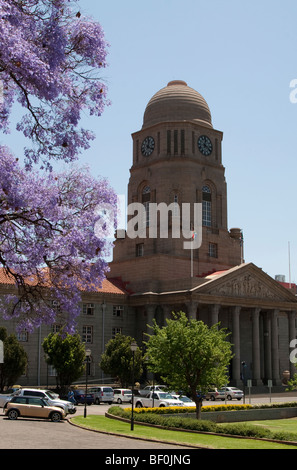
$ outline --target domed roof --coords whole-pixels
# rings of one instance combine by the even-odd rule
[[[143,124],[143,128],[162,122],[183,121],[193,121],[208,127],[212,127],[211,114],[208,106],[204,98],[195,90],[189,87],[186,82],[179,80],[170,81],[167,86],[158,91],[150,100],[147,105],[144,113]]]

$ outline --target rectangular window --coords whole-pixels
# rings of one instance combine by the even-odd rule
[[[120,327],[113,327],[112,330],[112,339],[114,339],[117,334],[122,334],[122,328]]]
[[[93,327],[91,326],[86,326],[86,325],[82,327],[82,342],[85,343],[92,344],[93,342]]]
[[[216,243],[209,243],[209,250],[208,254],[210,257],[217,258],[218,256],[218,248]]]
[[[113,316],[120,317],[124,316],[123,315],[124,307],[121,305],[115,305],[117,306],[113,306]]]
[[[211,201],[207,201],[203,200],[202,203],[202,222],[203,226],[211,227]]]
[[[23,330],[17,333],[17,337],[18,341],[23,342],[28,342],[28,332],[25,330]]]
[[[62,325],[60,324],[53,324],[51,328],[52,329],[52,333],[57,334],[55,333],[59,333],[62,329]]]
[[[144,256],[144,244],[142,243],[138,244],[136,244],[136,257],[140,257]]]
[[[184,155],[185,153],[185,131],[183,130],[181,130],[181,154]]]
[[[167,132],[167,154],[171,154],[171,132],[169,129]]]
[[[56,370],[52,365],[48,365],[47,374],[50,377],[56,377],[57,375]]]
[[[83,304],[83,314],[90,315],[94,315],[94,313],[95,305],[92,303],[85,303],[87,304]]]
[[[178,131],[176,130],[174,130],[174,154],[176,155],[178,152]]]

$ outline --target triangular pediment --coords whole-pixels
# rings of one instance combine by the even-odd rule
[[[206,277],[204,283],[193,290],[199,293],[226,297],[265,300],[287,302],[297,302],[296,296],[290,291],[284,287],[252,263],[247,263],[228,270],[214,273]]]

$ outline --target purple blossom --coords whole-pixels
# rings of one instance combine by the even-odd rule
[[[5,318],[16,318],[20,329],[25,327],[30,331],[43,323],[52,323],[59,320],[62,313],[67,315],[67,328],[70,333],[74,331],[82,289],[96,290],[100,287],[108,267],[105,257],[111,247],[103,234],[99,239],[94,227],[100,218],[97,208],[101,203],[116,208],[116,195],[105,180],[93,178],[88,170],[71,167],[63,173],[58,174],[53,171],[52,165],[55,160],[71,163],[78,159],[80,152],[88,148],[94,137],[93,133],[80,127],[81,114],[87,111],[93,116],[100,116],[108,103],[106,86],[100,77],[101,69],[106,67],[107,45],[101,26],[91,19],[84,18],[74,7],[75,2],[66,0],[0,0],[0,79],[3,85],[4,99],[0,106],[0,131],[9,133],[9,120],[13,104],[17,102],[24,108],[24,115],[20,117],[17,127],[28,139],[29,145],[24,150],[24,166],[18,161],[7,147],[0,145],[0,274],[5,275],[12,293],[0,299],[0,314]]]
[[[4,91],[4,104],[0,109],[0,127],[4,132],[8,132],[11,106],[14,101],[19,102],[24,109],[24,115],[16,127],[30,140],[30,145],[25,150],[26,166],[30,168],[37,163],[46,168],[52,169],[51,160],[62,160],[69,162],[76,160],[81,151],[88,148],[92,135],[79,128],[81,114],[87,111],[92,115],[100,116],[109,102],[106,97],[106,86],[100,77],[100,70],[107,65],[106,60],[108,44],[105,39],[101,25],[91,19],[85,18],[76,9],[70,7],[70,2],[65,0],[35,0],[25,0],[21,2],[10,0],[0,0],[0,80],[2,80]]]
[[[109,253],[111,246],[103,236],[100,240],[94,226],[100,217],[97,210],[98,206],[108,204],[116,209],[116,195],[109,186],[106,180],[93,178],[87,168],[80,169],[72,168],[62,174],[47,173],[43,176],[34,171],[28,172],[24,171],[16,160],[5,147],[0,147],[0,259],[5,273],[13,282],[17,290],[17,296],[3,299],[0,307],[0,311],[6,318],[17,317],[21,325],[26,324],[36,327],[42,323],[52,323],[59,313],[52,306],[51,300],[57,301],[62,312],[68,312],[68,327],[72,332],[79,309],[78,304],[82,289],[98,290],[109,267],[103,257]]]

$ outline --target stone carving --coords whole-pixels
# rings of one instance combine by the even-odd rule
[[[244,275],[229,281],[209,291],[209,294],[229,296],[242,297],[250,297],[259,299],[262,298],[276,300],[280,300],[280,296],[277,295],[272,291],[265,285],[255,279],[249,274]]]

